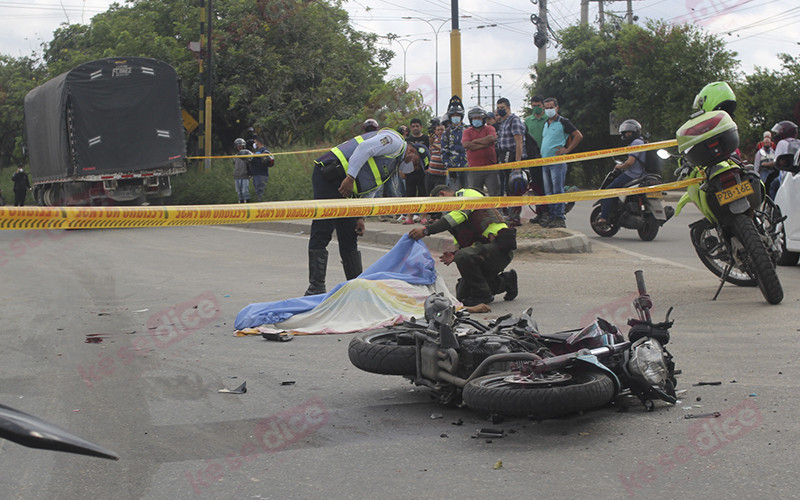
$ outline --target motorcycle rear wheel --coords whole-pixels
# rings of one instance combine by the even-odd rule
[[[590,224],[592,228],[595,233],[602,237],[611,237],[615,235],[619,230],[619,226],[615,225],[608,221],[606,226],[608,229],[599,228],[596,224],[596,220],[600,217],[601,207],[597,206],[592,210],[590,217]]]
[[[722,277],[731,257],[726,254],[723,259],[715,258],[728,251],[719,240],[714,224],[704,218],[702,223],[695,225],[691,228],[690,237],[697,255],[706,268],[718,277]],[[757,281],[744,271],[734,267],[727,276],[726,281],[737,286],[748,287],[752,287],[757,286]],[[710,238],[718,245],[712,249],[707,242]],[[714,254],[710,253],[713,249]]]
[[[610,402],[615,396],[614,382],[609,376],[596,370],[589,370],[582,368],[570,368],[557,372],[548,374],[539,382],[535,382],[530,379],[522,378],[516,373],[509,372],[484,376],[469,381],[463,390],[463,400],[467,406],[475,410],[511,416],[528,416],[538,419],[554,418],[563,415],[600,407]]]
[[[650,241],[654,240],[657,235],[659,231],[660,225],[657,219],[651,214],[644,215],[644,222],[641,228],[638,229],[638,234],[641,240],[646,241]]]
[[[352,364],[362,370],[372,373],[390,375],[416,375],[416,350],[412,334],[413,330],[406,327],[398,326],[378,329],[353,337],[348,347],[348,355]]]
[[[777,304],[782,301],[784,294],[775,267],[752,219],[746,215],[742,214],[734,216],[733,221],[734,230],[745,249],[745,253],[741,257],[750,271],[756,278],[758,286],[767,302],[771,304]]]

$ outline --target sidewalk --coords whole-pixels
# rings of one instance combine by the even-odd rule
[[[517,238],[517,252],[572,253],[586,253],[591,252],[591,242],[583,233],[565,228],[561,228],[557,231],[568,235],[562,237],[545,239],[521,237]],[[405,225],[394,222],[380,222],[377,217],[367,217],[365,235],[359,239],[359,243],[390,247],[394,246],[400,237],[408,232],[414,227],[421,227],[421,224]],[[253,227],[264,230],[278,232],[310,234],[311,220],[299,220],[297,221],[284,221],[249,224],[248,227]],[[441,252],[454,249],[453,239],[449,232],[424,237],[424,241],[432,252]]]

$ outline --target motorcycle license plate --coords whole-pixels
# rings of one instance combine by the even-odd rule
[[[723,190],[715,193],[717,199],[720,205],[724,205],[754,193],[752,185],[749,181],[745,181]]]

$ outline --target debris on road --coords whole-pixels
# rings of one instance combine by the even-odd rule
[[[218,391],[219,393],[236,394],[243,394],[247,392],[246,383],[246,381],[236,388],[232,390],[228,389],[221,389]]]

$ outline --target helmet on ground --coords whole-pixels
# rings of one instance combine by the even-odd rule
[[[798,127],[794,122],[786,120],[774,124],[776,125],[771,129],[772,135],[772,141],[776,143],[785,138],[797,137]]]
[[[732,115],[737,107],[736,98],[734,93],[730,86],[724,81],[708,83],[696,96],[692,107],[696,109],[701,109],[705,111],[722,110]]]
[[[447,112],[448,116],[451,115],[458,115],[462,116],[464,115],[464,111],[463,107],[459,104],[454,104],[449,107]]]
[[[479,106],[475,106],[469,110],[468,114],[468,118],[470,121],[475,118],[484,120],[487,118],[487,114],[485,110]]]
[[[418,143],[410,143],[417,151],[420,157],[420,163],[424,171],[428,168],[430,161],[431,155],[429,149],[424,144]]]
[[[424,308],[425,318],[429,325],[437,328],[443,324],[452,325],[455,312],[455,308],[451,300],[445,297],[443,292],[437,292],[427,297],[424,303]]]
[[[516,170],[509,173],[508,188],[508,194],[511,196],[523,196],[528,190],[529,182],[527,174],[524,170]]]
[[[242,138],[236,138],[234,142],[234,146],[246,146],[246,141]]]

